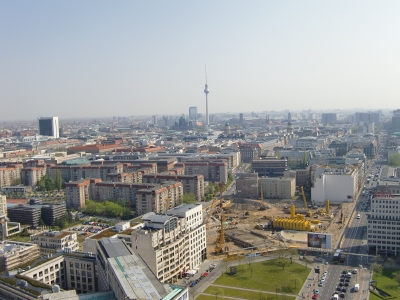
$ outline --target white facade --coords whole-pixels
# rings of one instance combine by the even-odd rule
[[[2,215],[7,216],[7,205],[6,196],[4,195],[0,195],[0,216]]]
[[[41,254],[51,253],[58,251],[66,251],[71,252],[78,251],[79,246],[77,238],[77,233],[66,232],[52,231],[47,231],[35,235],[31,235],[31,242],[38,245],[40,249]]]
[[[203,220],[202,205],[196,204],[182,204],[172,209],[167,211],[167,214],[177,216],[186,219],[186,227],[189,231],[190,266],[192,269],[200,265],[204,259],[204,256],[206,244],[206,234],[205,225],[203,225]]]
[[[371,199],[371,212],[368,218],[368,227],[367,234],[369,247],[374,247],[377,255],[378,254],[384,255],[389,254],[399,255],[400,249],[400,194],[385,194],[380,195],[378,194]]]
[[[315,171],[315,178],[314,185],[311,189],[311,199],[312,203],[317,204],[324,205],[325,200],[329,199],[331,203],[335,203],[350,202],[354,201],[356,194],[358,186],[358,174],[357,170],[353,169],[326,169],[320,168]]]

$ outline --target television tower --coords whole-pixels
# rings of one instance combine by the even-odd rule
[[[206,81],[205,85],[204,92],[206,96],[206,126],[209,126],[210,125],[209,122],[208,104],[208,95],[209,91],[207,81],[207,74],[206,65],[205,67],[205,73]]]

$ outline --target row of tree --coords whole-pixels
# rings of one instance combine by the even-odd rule
[[[123,199],[121,199],[116,202],[107,201],[103,202],[88,200],[86,202],[86,206],[83,212],[90,215],[98,215],[110,217],[120,217],[123,219],[130,219],[133,214],[132,210],[126,205],[126,201]]]

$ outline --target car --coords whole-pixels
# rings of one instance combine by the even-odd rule
[[[345,278],[341,278],[340,281],[343,282],[345,281]]]
[[[318,294],[314,294],[312,297],[312,299],[318,299]]]
[[[347,270],[345,268],[342,272],[342,274],[346,274],[347,272]]]
[[[337,285],[342,286],[345,284],[342,282],[341,282]]]
[[[350,278],[346,278],[345,281],[346,282],[350,282]]]
[[[344,285],[344,286],[348,287],[349,286],[349,282],[345,282]]]
[[[315,294],[319,294],[319,290],[315,290],[314,293]]]
[[[321,283],[320,281],[318,284],[319,287],[322,287],[323,285],[322,281]]]
[[[190,287],[194,287],[196,284],[196,282],[194,280],[192,283],[191,281]]]
[[[324,282],[325,280],[325,278],[323,276],[320,281],[320,282]]]
[[[344,292],[343,294],[342,292],[339,296],[342,298],[346,297],[345,296]]]
[[[356,270],[355,268],[352,272],[353,274],[357,274],[358,272],[357,268]]]
[[[336,291],[340,291],[341,289],[342,288],[338,286],[336,289]]]
[[[323,275],[325,275],[325,277],[328,273],[326,270],[324,273],[323,271]]]
[[[347,288],[343,287],[345,288],[342,288],[342,292],[344,293],[347,292]]]

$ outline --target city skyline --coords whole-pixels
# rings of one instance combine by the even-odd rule
[[[204,86],[204,64],[208,69],[208,83],[213,87],[208,110],[210,115],[223,112],[301,110],[325,110],[365,108],[365,110],[396,109],[399,93],[396,83],[400,62],[396,54],[400,46],[395,29],[399,27],[400,2],[390,1],[384,6],[374,1],[337,2],[333,3],[309,2],[278,3],[261,1],[242,2],[230,1],[187,3],[181,1],[144,3],[138,2],[121,2],[117,4],[107,1],[67,2],[12,2],[0,1],[0,24],[2,29],[0,50],[2,69],[0,73],[2,102],[0,121],[33,120],[42,115],[56,115],[63,119],[128,115],[186,115],[190,106],[196,106],[199,113],[205,115]]]

